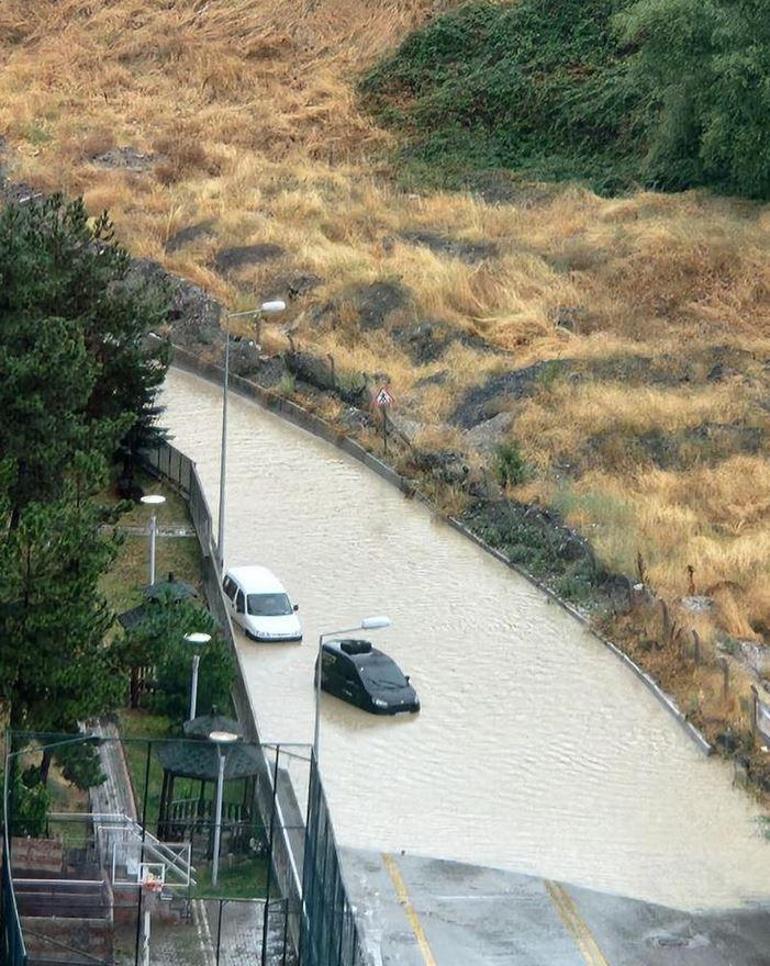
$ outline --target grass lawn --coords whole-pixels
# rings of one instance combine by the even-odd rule
[[[149,581],[149,535],[127,534],[118,557],[109,573],[103,577],[101,585],[103,591],[116,613],[120,613],[142,603],[142,589]],[[201,558],[199,541],[195,535],[182,537],[158,536],[156,540],[156,579],[163,580],[172,571],[178,579],[189,582],[200,589]],[[192,533],[192,526],[186,505],[181,497],[172,488],[149,477],[140,475],[137,480],[147,493],[157,493],[166,497],[166,502],[157,508],[158,527],[173,526],[187,527]],[[121,517],[118,528],[150,527],[150,509],[140,504]],[[110,492],[103,495],[106,501],[114,502],[116,497]]]
[[[181,737],[181,729],[165,716],[155,715],[141,709],[124,709],[119,712],[120,732],[124,739],[123,746],[134,791],[139,819],[142,815],[147,756],[147,741]],[[156,754],[150,755],[149,789],[147,815],[148,828],[154,829],[157,823],[162,786],[163,770]],[[175,782],[174,799],[198,798],[200,785],[198,781],[177,778]],[[243,782],[239,780],[224,783],[223,798],[225,803],[239,803],[243,801]],[[214,798],[213,784],[207,788],[207,797]]]
[[[267,870],[267,861],[265,857],[246,859],[234,859],[230,868],[225,858],[221,861],[218,878],[218,884],[215,888],[211,884],[211,866],[199,869],[198,884],[195,894],[195,898],[263,898],[266,892]]]
[[[171,720],[163,716],[155,715],[140,709],[124,709],[119,712],[120,732],[124,740],[123,747],[133,787],[138,816],[140,821],[143,813],[148,740],[155,740],[169,738],[179,731],[174,729]],[[156,755],[150,754],[149,789],[147,808],[147,828],[154,829],[157,823],[162,786],[163,772],[161,765]]]

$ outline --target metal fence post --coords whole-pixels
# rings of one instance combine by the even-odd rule
[[[225,900],[221,899],[219,901],[217,936],[216,959],[216,966],[219,966],[220,960],[221,938],[222,927],[223,909]]]
[[[147,741],[147,752],[146,756],[144,790],[142,813],[142,827],[140,857],[140,868],[144,858],[144,847],[146,828],[148,798],[149,792],[149,783],[152,741]],[[137,910],[136,939],[135,942],[135,966],[138,966],[139,960],[139,952],[142,922],[142,909],[143,891],[140,881],[139,888]]]
[[[275,762],[273,772],[273,781],[271,811],[269,831],[269,839],[265,902],[263,922],[261,966],[267,966],[268,919],[269,915],[270,894],[273,852],[274,827],[276,812],[276,802],[278,791],[278,780],[280,745],[277,745],[275,751]]]

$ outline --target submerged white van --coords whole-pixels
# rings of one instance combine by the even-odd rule
[[[298,605],[292,604],[284,588],[276,576],[267,567],[257,566],[234,567],[226,573],[223,583],[223,591],[233,621],[242,627],[247,636],[257,641],[272,641],[281,642],[302,640],[302,627],[297,615]]]

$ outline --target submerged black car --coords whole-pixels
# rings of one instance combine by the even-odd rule
[[[415,691],[396,663],[384,653],[374,648],[369,641],[345,639],[326,642],[323,646],[321,688],[331,694],[368,712],[385,715],[419,711],[420,704]]]

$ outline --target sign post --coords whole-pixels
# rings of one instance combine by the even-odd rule
[[[378,390],[375,396],[374,403],[376,407],[380,410],[382,418],[384,452],[385,458],[388,454],[388,411],[394,400],[388,386],[383,384]]]

